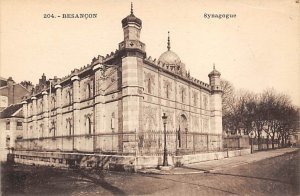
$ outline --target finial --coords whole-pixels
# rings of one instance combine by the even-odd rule
[[[215,63],[213,63],[213,70],[215,70]]]
[[[131,1],[131,15],[133,15],[133,3]]]
[[[170,32],[168,30],[168,43],[167,48],[169,51],[171,47],[170,46]]]

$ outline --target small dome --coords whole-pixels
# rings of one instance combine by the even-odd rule
[[[210,77],[214,75],[216,76],[220,76],[222,74],[220,72],[215,69],[215,64],[213,67],[213,71],[210,72],[208,76]]]
[[[134,23],[138,25],[140,28],[142,25],[142,21],[133,14],[133,5],[131,2],[131,11],[130,15],[129,15],[125,18],[122,20],[122,27],[124,27],[128,25],[130,23]]]
[[[142,25],[142,21],[133,14],[128,15],[126,18],[125,17],[122,21],[122,27],[124,27],[128,25],[130,23],[134,23],[141,27]]]
[[[159,59],[157,60],[159,61],[166,64],[171,65],[176,65],[181,63],[181,61],[178,55],[174,52],[170,50],[167,51],[160,55]]]
[[[169,49],[171,49],[170,42],[170,36],[168,31],[168,39],[167,48],[168,50],[162,54],[160,56],[158,60],[159,61],[166,64],[171,65],[177,65],[181,64],[181,61],[178,55],[174,52]]]

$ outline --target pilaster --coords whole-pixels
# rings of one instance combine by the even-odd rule
[[[31,96],[32,104],[32,123],[33,121],[32,126],[33,126],[32,130],[31,137],[35,138],[38,137],[39,139],[39,135],[37,123],[37,99],[34,95],[32,98]]]
[[[24,139],[28,138],[28,108],[27,101],[23,101],[22,103],[23,105],[21,106],[23,106],[22,110],[23,108],[23,113],[24,117],[23,122],[23,137]]]
[[[56,101],[56,119],[57,117],[56,124],[56,134],[57,136],[61,136],[63,135],[62,120],[62,89],[61,91],[62,87],[62,86],[58,84],[56,85],[55,86],[56,91],[55,89]]]
[[[104,117],[103,119],[105,105],[104,104],[105,98],[100,85],[100,81],[102,76],[103,70],[103,64],[99,63],[101,64],[94,65],[93,70],[95,74],[95,85],[94,87],[95,91],[94,96],[95,94],[95,104],[94,108],[95,130],[94,129],[95,134],[100,133],[104,131]]]
[[[43,118],[44,116],[43,123],[44,127],[43,128],[44,136],[46,137],[50,134],[49,131],[49,106],[48,93],[47,91],[43,91],[42,93],[43,97]]]
[[[78,149],[80,148],[76,147],[76,143],[75,140],[74,135],[76,135],[80,134],[80,112],[79,108],[80,100],[80,87],[79,80],[80,78],[76,75],[74,75],[71,79],[71,80],[73,83],[73,119],[73,151],[74,149]]]

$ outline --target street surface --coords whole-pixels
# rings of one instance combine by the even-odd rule
[[[184,173],[180,174],[164,175],[144,173],[132,173],[97,171],[91,171],[59,170],[52,168],[25,166],[13,166],[15,167],[2,166],[1,176],[2,186],[2,195],[109,195],[212,195],[299,195],[299,180],[300,176],[298,164],[300,159],[300,154],[299,150],[295,151],[288,149],[281,149],[273,151],[260,152],[242,157],[237,157],[235,161],[228,159],[218,161],[207,162],[188,166],[187,170],[176,170]],[[195,173],[183,172],[191,169],[203,172]],[[210,173],[203,173],[204,170]],[[267,158],[268,153],[271,158]]]

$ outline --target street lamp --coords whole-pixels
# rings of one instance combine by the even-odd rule
[[[162,120],[163,120],[164,128],[164,147],[163,162],[163,166],[168,166],[167,154],[167,150],[166,137],[166,129],[167,117],[165,113],[163,113]]]
[[[251,131],[249,135],[251,140],[251,152],[252,154],[254,149],[253,148],[253,139],[255,138],[255,134],[254,131]]]

